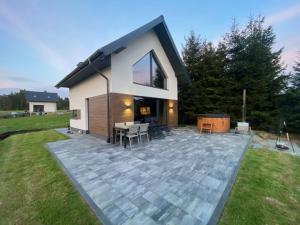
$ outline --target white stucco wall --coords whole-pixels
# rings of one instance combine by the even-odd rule
[[[86,80],[70,88],[69,91],[70,110],[76,109],[80,109],[81,111],[81,118],[77,120],[73,119],[70,120],[70,125],[71,127],[83,130],[87,130],[88,128],[88,120],[87,103],[86,99],[90,97],[98,96],[99,95],[106,94],[106,82],[104,78],[99,75],[94,75]],[[108,77],[110,80],[111,74],[110,68],[102,71],[102,73]]]
[[[57,103],[55,102],[29,102],[29,112],[33,112],[34,111],[33,108],[34,105],[44,105],[44,112],[56,112],[57,110]]]
[[[169,99],[177,100],[177,79],[174,71],[164,51],[158,38],[154,32],[150,31],[141,37],[135,40],[128,45],[126,49],[117,54],[112,54],[111,63],[112,87],[112,92],[134,95],[141,96]],[[139,60],[147,53],[152,50],[154,51],[167,77],[167,90],[144,86],[133,83],[133,65]]]
[[[174,71],[164,51],[158,38],[154,32],[150,31],[141,37],[132,41],[125,50],[111,56],[111,68],[102,71],[110,80],[110,92],[140,96],[177,100],[177,79]],[[71,119],[70,122],[70,126],[82,130],[87,130],[88,126],[87,103],[86,98],[93,97],[99,95],[106,94],[106,83],[104,79],[98,75],[96,75],[70,88],[69,90],[70,110],[75,109],[81,109],[81,118],[77,120]],[[133,65],[152,49],[155,53],[167,77],[167,90],[144,86],[133,83]]]

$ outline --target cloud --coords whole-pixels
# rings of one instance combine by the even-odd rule
[[[33,82],[35,81],[30,78],[26,77],[26,75],[18,73],[18,72],[13,71],[1,68],[0,69],[0,78],[1,80],[5,80],[11,82],[24,83]],[[0,82],[0,88],[2,85],[1,84]]]
[[[5,88],[18,87],[23,88],[27,86],[35,84],[36,82],[30,78],[26,77],[26,75],[18,73],[18,72],[2,68],[0,68],[0,88]]]
[[[21,18],[2,1],[1,0],[0,7],[0,17],[4,18],[8,22],[13,33],[19,38],[26,42],[34,49],[39,53],[41,57],[59,73],[64,73],[69,70],[69,67],[65,60],[55,51],[49,46],[41,40],[29,29],[27,25],[22,21],[25,21]]]
[[[275,24],[287,21],[291,19],[300,15],[300,4],[298,4],[290,7],[281,11],[275,13],[266,18],[266,22],[269,24]]]

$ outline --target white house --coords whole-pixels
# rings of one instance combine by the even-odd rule
[[[112,135],[112,129],[115,122],[137,121],[146,122],[157,125],[167,125],[171,127],[177,126],[178,122],[177,115],[177,76],[181,74],[186,75],[181,59],[175,46],[162,15],[152,21],[115,41],[99,49],[83,62],[78,64],[76,68],[56,85],[56,87],[65,87],[69,88],[70,109],[73,110],[73,117],[70,121],[71,128],[75,130],[80,130],[105,137],[109,139]]]
[[[57,110],[57,105],[58,97],[57,93],[50,93],[45,91],[43,92],[30,91],[26,91],[26,100],[29,104],[29,111],[30,113],[35,112],[46,112],[44,113],[52,112],[56,112]]]

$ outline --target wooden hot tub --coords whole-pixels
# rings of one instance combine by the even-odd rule
[[[197,118],[197,127],[199,130],[200,131],[203,124],[212,124],[212,132],[219,133],[224,133],[229,132],[230,128],[230,116],[226,114],[199,114]]]

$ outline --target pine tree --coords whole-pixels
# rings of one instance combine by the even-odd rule
[[[297,89],[300,89],[300,61],[296,61],[296,65],[292,68],[294,68],[294,72],[291,80],[293,87]],[[299,51],[299,55],[300,57],[300,53]]]
[[[225,79],[224,72],[226,57],[223,44],[215,48],[211,43],[201,39],[192,31],[190,35],[186,40],[182,53],[184,62],[186,66],[192,81],[192,85],[180,89],[179,101],[181,106],[180,108],[181,112],[180,115],[188,118],[188,122],[194,123],[197,114],[202,113],[206,113],[225,112],[224,95],[225,91],[224,86]]]
[[[194,93],[191,89],[192,84],[199,79],[199,75],[196,67],[198,63],[199,59],[199,53],[201,48],[202,48],[200,39],[192,30],[189,35],[185,40],[186,42],[183,47],[182,54],[184,63],[191,81],[191,84],[187,84],[182,76],[178,78],[178,99],[179,121],[181,123],[188,123],[190,119],[196,110],[193,105],[192,98],[191,100],[190,95]]]
[[[296,60],[296,65],[294,66],[294,70],[291,77],[291,81],[292,85],[282,96],[281,103],[280,108],[281,106],[282,116],[283,120],[286,121],[289,131],[296,133],[300,133],[300,62]]]
[[[278,97],[281,91],[285,88],[286,82],[286,77],[283,72],[284,70],[280,62],[280,57],[283,50],[273,51],[273,46],[276,38],[271,26],[264,28],[264,17],[259,17],[255,19],[250,18],[248,24],[243,30],[239,30],[234,26],[230,34],[225,37],[225,44],[227,47],[227,55],[229,60],[227,73],[230,78],[234,80],[231,92],[232,102],[230,111],[235,120],[241,120],[242,90],[247,89],[247,111],[248,119],[255,128],[269,129],[275,126],[275,121],[279,116],[279,112],[277,104]]]
[[[247,89],[247,119],[254,128],[267,129],[276,127],[280,115],[279,104],[279,96],[287,89],[287,77],[284,72],[284,68],[280,62],[281,58],[282,49],[274,51],[275,36],[271,26],[264,27],[264,17],[259,17],[255,19],[251,18],[245,28],[239,29],[238,25],[234,23],[231,30],[217,46],[213,46],[211,43],[201,39],[192,32],[186,40],[182,53],[184,62],[192,81],[191,86],[182,85],[179,78],[179,118],[187,117],[186,121],[195,123],[195,118],[198,113],[229,113],[233,121],[233,125],[236,121],[241,120],[242,114],[241,110],[243,89]]]

